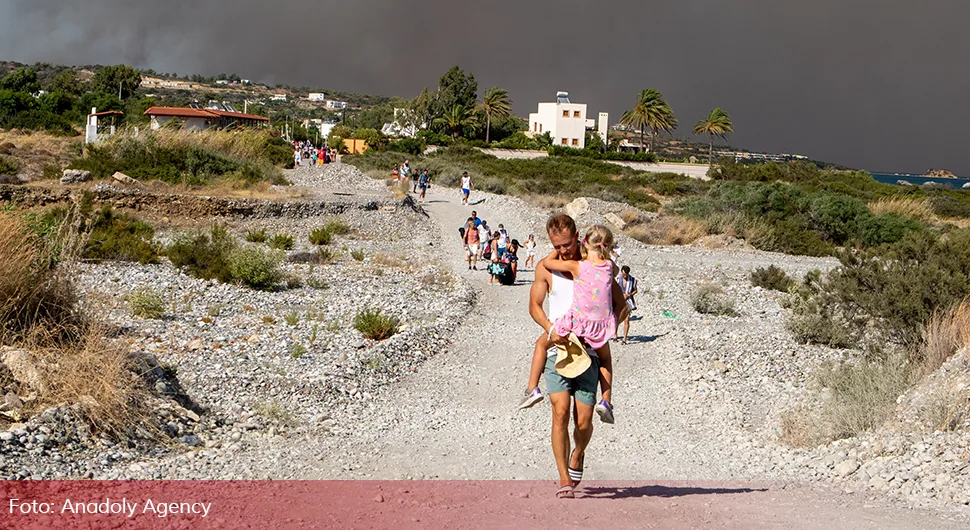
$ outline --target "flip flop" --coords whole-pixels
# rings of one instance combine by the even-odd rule
[[[572,486],[565,486],[556,491],[556,499],[571,499],[575,498],[574,490]]]
[[[580,468],[577,469],[567,466],[567,472],[570,478],[573,482],[573,488],[577,487],[580,483],[583,477],[583,470],[585,457],[584,453],[580,460]],[[570,455],[570,461],[572,461],[572,458],[575,452],[574,448]]]

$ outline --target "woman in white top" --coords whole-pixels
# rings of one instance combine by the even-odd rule
[[[463,174],[461,178],[461,182],[462,204],[468,206],[469,202],[470,191],[472,187],[471,179],[466,170]]]
[[[524,245],[524,249],[526,250],[526,259],[523,265],[524,269],[534,269],[535,265],[536,247],[536,243],[534,239],[534,235],[530,234],[527,240]]]

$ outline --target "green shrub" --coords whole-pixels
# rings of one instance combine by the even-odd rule
[[[949,192],[962,198],[959,199],[949,194],[936,196],[929,200],[929,204],[934,214],[941,217],[948,218],[970,218],[970,193],[962,192]]]
[[[783,292],[787,292],[794,286],[795,282],[780,268],[774,265],[772,265],[767,268],[757,268],[750,274],[750,279],[753,286],[761,287],[765,289]]]
[[[859,252],[842,251],[836,254],[842,266],[831,271],[817,287],[817,291],[800,297],[804,300],[798,313],[801,319],[826,321],[842,328],[850,343],[880,350],[888,344],[914,349],[922,342],[924,324],[932,317],[934,310],[956,304],[970,294],[970,229],[952,230],[945,239],[926,231],[909,231],[896,243]]]
[[[215,131],[187,134],[183,132],[162,130],[140,135],[116,134],[106,141],[88,146],[84,156],[71,162],[70,168],[89,170],[95,178],[106,178],[118,171],[142,181],[158,180],[171,184],[206,185],[221,181],[231,182],[235,186],[249,187],[265,180],[279,185],[287,183],[278,168],[273,165],[272,150],[265,147],[273,141],[267,133],[255,131],[236,133]]]
[[[94,260],[109,260],[136,261],[142,264],[159,263],[159,247],[152,240],[155,231],[152,226],[144,222],[113,211],[110,206],[104,206],[91,220],[88,226],[90,233],[82,253],[82,258]]]
[[[230,282],[233,278],[229,265],[229,256],[236,247],[236,243],[224,225],[216,224],[211,228],[210,233],[198,232],[179,235],[174,240],[164,251],[175,267],[183,269],[192,276],[204,279],[217,279],[223,282]]]
[[[239,281],[252,288],[262,290],[269,290],[278,285],[285,278],[280,267],[283,257],[280,253],[266,251],[258,247],[249,246],[235,249],[229,256],[228,267],[232,278]]]
[[[388,338],[397,333],[399,326],[399,322],[397,318],[385,315],[378,310],[366,309],[361,311],[355,316],[354,323],[354,328],[361,333],[365,338],[373,340],[383,340]]]
[[[323,229],[335,235],[343,235],[347,234],[350,230],[349,226],[346,223],[339,219],[331,219],[324,225]]]
[[[893,213],[887,213],[868,218],[863,224],[861,230],[861,239],[863,244],[867,246],[874,246],[895,243],[901,240],[908,231],[919,231],[925,227],[916,220]]]
[[[364,251],[360,249],[356,249],[352,251],[351,252],[351,256],[354,260],[359,261],[363,261],[364,257]]]
[[[258,243],[264,243],[268,240],[268,236],[265,229],[263,227],[257,231],[248,231],[245,235],[245,239],[247,242]]]
[[[133,315],[140,318],[153,319],[160,319],[164,314],[165,305],[161,296],[157,291],[149,288],[139,288],[127,295],[126,299],[131,309]]]
[[[308,237],[309,242],[314,245],[326,245],[330,243],[332,239],[333,233],[325,228],[319,228],[312,230]]]
[[[292,250],[294,243],[294,238],[287,234],[275,234],[267,243],[271,249],[282,250]]]
[[[324,247],[318,247],[315,253],[316,264],[329,264],[333,262],[336,258],[336,252],[332,249]]]
[[[16,175],[20,168],[19,163],[15,158],[3,155],[0,155],[0,175]]]
[[[284,317],[284,321],[290,326],[296,326],[299,322],[299,314],[294,311],[289,311]]]
[[[415,156],[423,153],[427,145],[421,138],[404,138],[388,144],[385,148],[386,151],[390,151],[409,154]]]
[[[691,296],[691,303],[693,307],[698,313],[714,315],[737,316],[736,303],[733,299],[726,294],[722,287],[711,283],[703,283],[696,288]]]
[[[826,193],[815,196],[811,199],[808,213],[811,227],[820,233],[824,239],[840,246],[857,234],[860,228],[871,216],[870,212],[865,203],[858,199],[848,196]]]

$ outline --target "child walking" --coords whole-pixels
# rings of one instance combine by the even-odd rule
[[[554,330],[561,338],[573,333],[583,342],[594,349],[600,361],[599,379],[602,397],[594,409],[604,423],[614,423],[611,401],[612,375],[612,362],[609,341],[614,337],[616,329],[616,318],[613,312],[612,291],[615,265],[610,258],[615,243],[612,232],[603,225],[592,226],[582,241],[582,252],[585,256],[582,261],[568,261],[555,259],[558,255],[555,250],[542,263],[549,271],[567,273],[574,277],[572,302],[569,311],[554,322],[546,337],[540,337],[536,344],[530,374],[530,392],[519,408],[528,408],[542,400],[543,396],[537,382],[546,363],[548,340]]]

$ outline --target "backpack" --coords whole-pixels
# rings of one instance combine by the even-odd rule
[[[500,262],[497,267],[498,271],[497,276],[500,284],[505,285],[513,285],[515,282],[515,276],[513,272],[511,264],[504,262]]]
[[[465,231],[465,226],[463,226],[458,229],[458,230],[461,237],[464,241]]]
[[[484,246],[486,247],[482,250],[482,258],[487,260],[491,259],[491,244],[489,243]]]

